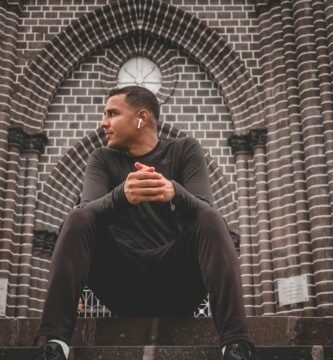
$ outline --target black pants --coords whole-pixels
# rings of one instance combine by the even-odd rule
[[[226,223],[219,213],[211,208],[207,207],[198,210],[193,218],[186,225],[181,239],[153,250],[130,250],[120,245],[112,237],[107,227],[101,225],[97,216],[90,209],[75,209],[67,216],[60,233],[53,255],[49,280],[49,286],[39,330],[37,336],[54,337],[69,343],[75,326],[78,300],[85,285],[89,286],[100,300],[116,314],[130,316],[181,316],[191,314],[209,292],[212,316],[223,345],[230,342],[242,340],[250,341],[245,320],[238,260]]]

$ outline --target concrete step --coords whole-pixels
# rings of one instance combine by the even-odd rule
[[[89,319],[78,319],[73,338],[70,356],[70,360],[172,360],[220,360],[221,356],[218,337],[211,318],[145,318],[141,319],[127,318],[91,318]],[[333,318],[279,317],[249,317],[248,321],[251,334],[256,344],[262,360],[333,360]],[[0,360],[27,360],[36,349],[31,347],[34,342],[34,335],[39,323],[39,319],[0,319]]]
[[[216,346],[121,346],[90,346],[88,347],[72,347],[70,353],[69,360],[164,360],[221,360],[220,348]],[[258,353],[262,360],[333,360],[333,347],[309,346],[289,346],[287,347],[258,347]],[[0,348],[0,360],[27,360],[37,349],[26,347],[22,348],[12,347],[10,348]]]
[[[219,346],[219,340],[211,318],[194,318],[144,318],[140,319],[130,318],[100,318],[78,319],[72,342],[72,346],[142,346],[149,345],[172,346]],[[310,346],[314,345],[333,346],[333,318],[287,317],[249,317],[248,322],[251,334],[255,342],[259,346]],[[12,347],[31,346],[34,342],[34,336],[40,319],[28,319],[0,319],[0,347]]]

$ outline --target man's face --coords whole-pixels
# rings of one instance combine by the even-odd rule
[[[133,143],[137,134],[137,121],[138,115],[137,111],[130,106],[126,101],[126,94],[119,94],[109,98],[105,106],[103,118],[101,122],[101,126],[104,130],[108,146],[112,148],[123,149],[128,149]]]

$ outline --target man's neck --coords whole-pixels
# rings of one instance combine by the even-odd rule
[[[127,150],[127,154],[131,156],[141,156],[146,154],[155,148],[159,140],[157,136],[157,134],[155,134],[149,137],[150,138],[145,137],[144,141],[140,141],[140,143],[134,144],[131,148]]]

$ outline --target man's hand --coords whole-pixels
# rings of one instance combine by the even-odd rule
[[[155,167],[150,167],[139,162],[135,162],[134,165],[135,167],[138,171],[142,171],[155,172]]]
[[[167,179],[161,174],[160,174],[164,180],[165,184],[164,198],[159,201],[167,202],[170,201],[174,198],[175,194],[175,190],[173,185],[172,182]],[[155,172],[155,168],[154,167],[150,167],[139,162],[136,162],[134,165],[138,171],[144,171]]]
[[[159,201],[166,202],[172,200],[175,195],[175,191],[172,182],[166,179],[162,174],[155,172],[155,168],[147,166],[136,161],[135,166],[137,170],[136,172],[129,173],[126,180],[124,189],[126,197],[131,204],[138,204],[144,201]]]

